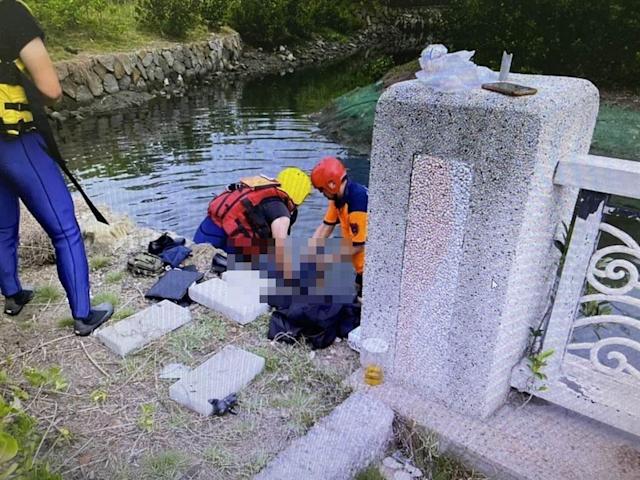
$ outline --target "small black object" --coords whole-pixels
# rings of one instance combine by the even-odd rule
[[[221,400],[217,399],[210,399],[209,402],[213,407],[212,415],[221,416],[227,413],[235,415],[238,413],[234,410],[237,405],[238,399],[236,393],[233,393]]]
[[[149,243],[148,248],[148,252],[154,255],[159,255],[166,250],[173,247],[177,246],[181,246],[186,243],[186,239],[180,237],[175,239],[174,239],[165,232],[157,239]]]
[[[212,259],[211,272],[216,273],[222,273],[227,271],[228,265],[228,261],[227,256],[219,252],[216,252]]]

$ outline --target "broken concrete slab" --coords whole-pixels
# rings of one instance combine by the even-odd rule
[[[96,336],[102,343],[115,353],[123,357],[132,352],[142,348],[152,341],[182,326],[191,321],[191,312],[187,309],[179,306],[167,300],[157,303],[136,314],[117,323],[112,324],[98,331]]]
[[[209,399],[221,399],[233,393],[237,393],[248,384],[263,370],[265,363],[264,358],[233,346],[228,346],[199,366],[188,373],[169,388],[169,397],[187,408],[207,416],[211,415],[213,406],[209,403]]]
[[[163,367],[161,371],[158,376],[162,379],[180,379],[192,370],[187,366],[183,364],[179,363],[172,363]]]
[[[214,278],[208,281],[194,285],[189,288],[189,296],[192,300],[216,311],[229,318],[243,325],[249,323],[254,320],[260,315],[267,312],[269,308],[267,304],[259,303],[256,298],[252,293],[251,289],[246,290],[241,286],[231,286],[221,279]]]
[[[294,479],[317,480],[350,480],[361,470],[365,468],[374,461],[382,458],[393,436],[392,426],[394,417],[393,411],[382,402],[367,394],[357,393],[338,406],[329,416],[324,418],[303,437],[296,440],[282,452],[260,473],[256,476],[254,480],[273,480]]]

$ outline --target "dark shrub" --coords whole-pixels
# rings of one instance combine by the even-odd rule
[[[200,13],[203,20],[210,28],[218,28],[226,18],[230,2],[229,0],[201,0],[200,4]]]
[[[236,29],[247,42],[255,44],[262,44],[271,46],[281,42],[285,42],[290,36],[287,26],[287,0],[236,0],[232,5],[230,11],[230,21],[232,26]]]
[[[168,37],[179,38],[184,38],[190,29],[198,25],[200,18],[200,0],[140,0],[136,9],[137,15],[139,20],[142,25],[152,31],[160,32]]]

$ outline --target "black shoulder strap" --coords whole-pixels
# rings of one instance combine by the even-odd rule
[[[45,111],[42,95],[33,82],[14,64],[15,68],[19,73],[21,86],[24,88],[33,116],[35,125],[39,133],[43,136],[50,154],[75,187],[79,192],[94,215],[97,221],[109,225],[108,221],[97,208],[85,192],[78,181],[68,168],[60,152]]]

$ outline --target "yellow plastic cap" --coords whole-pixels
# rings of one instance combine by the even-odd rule
[[[312,190],[312,184],[308,175],[300,169],[296,167],[288,167],[281,171],[277,176],[277,180],[280,184],[280,189],[287,193],[296,205],[301,205]]]

